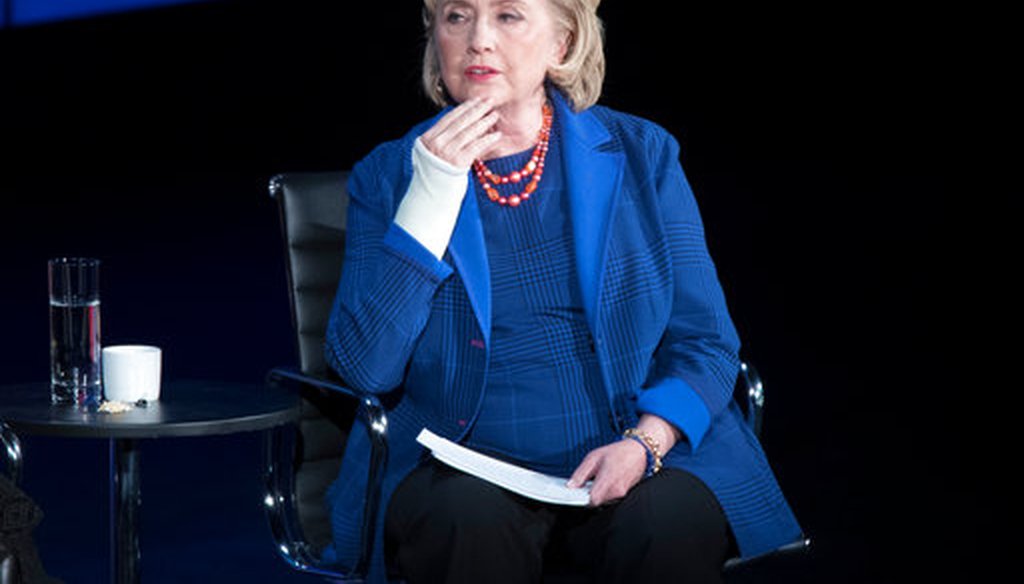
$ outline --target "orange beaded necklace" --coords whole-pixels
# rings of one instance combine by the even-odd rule
[[[538,134],[538,142],[529,160],[521,170],[515,171],[507,175],[495,175],[480,158],[473,161],[474,169],[478,179],[490,200],[502,206],[516,207],[523,201],[528,200],[536,188],[543,174],[546,156],[548,151],[553,114],[551,106],[546,101],[542,108],[542,126]],[[514,184],[529,179],[523,191],[507,197],[500,194],[493,185]]]

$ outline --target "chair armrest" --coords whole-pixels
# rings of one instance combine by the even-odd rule
[[[265,479],[266,495],[264,501],[278,551],[295,569],[331,577],[351,578],[364,576],[368,567],[375,535],[377,513],[379,509],[384,464],[388,454],[386,411],[377,396],[344,386],[330,380],[305,374],[293,368],[275,368],[268,373],[266,382],[300,391],[317,390],[339,395],[359,401],[358,415],[363,417],[371,441],[371,449],[361,537],[362,547],[358,560],[349,574],[341,574],[322,564],[321,559],[303,535],[295,507],[294,476],[292,465],[292,452],[283,428],[278,428],[268,433],[267,438]]]
[[[297,390],[308,389],[314,389],[343,394],[360,401],[362,406],[375,410],[379,410],[381,417],[380,421],[385,425],[379,432],[386,433],[386,417],[380,401],[376,395],[345,386],[330,380],[304,373],[293,367],[279,367],[271,370],[267,375],[268,383],[292,388]]]
[[[740,363],[739,380],[744,390],[743,400],[746,407],[744,408],[748,424],[756,437],[761,436],[765,398],[764,386],[758,373],[752,364],[744,361]],[[742,396],[737,396],[738,400]]]
[[[5,584],[9,583],[22,582],[22,574],[18,564],[17,559],[13,552],[0,540],[0,583]]]
[[[777,564],[791,558],[801,556],[810,552],[811,544],[811,539],[804,534],[799,539],[762,554],[745,558],[732,558],[726,561],[723,567],[723,573],[737,573],[746,571],[760,565],[770,563]]]
[[[22,453],[19,437],[2,421],[0,421],[0,440],[4,448],[7,475],[11,482],[16,485],[20,484],[22,472]]]

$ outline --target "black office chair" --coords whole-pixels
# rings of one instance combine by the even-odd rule
[[[383,408],[375,396],[345,387],[332,375],[323,358],[325,329],[340,275],[344,251],[347,202],[345,173],[297,173],[275,177],[270,184],[271,195],[277,200],[285,249],[287,273],[299,367],[273,369],[268,375],[268,382],[295,388],[303,397],[303,414],[297,428],[280,428],[269,433],[266,447],[265,502],[271,529],[279,554],[297,570],[344,581],[361,582],[370,558],[383,462],[386,456],[386,419]],[[362,535],[363,552],[356,564],[347,568],[323,565],[322,552],[331,540],[329,517],[324,503],[327,489],[337,476],[348,433],[355,415],[364,416],[372,433],[373,454]]]
[[[266,452],[266,509],[278,552],[294,569],[343,582],[361,582],[369,561],[379,500],[382,465],[387,455],[386,413],[377,397],[343,386],[327,367],[322,356],[325,329],[340,276],[344,252],[347,203],[346,172],[283,173],[270,180],[270,194],[278,203],[284,243],[293,321],[299,364],[297,368],[276,368],[268,374],[268,382],[295,388],[304,398],[304,414],[296,431],[278,429],[269,434]],[[329,519],[324,504],[326,490],[337,475],[349,427],[356,415],[365,417],[373,445],[362,532],[363,549],[356,564],[347,568],[323,565],[321,553],[330,542]],[[764,388],[753,367],[743,363],[734,395],[756,434],[760,432],[764,402]],[[775,557],[807,551],[811,540],[804,538],[759,558],[731,559],[725,565],[726,572],[738,574]]]

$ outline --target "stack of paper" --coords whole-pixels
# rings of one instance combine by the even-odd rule
[[[521,495],[541,501],[550,503],[577,506],[585,506],[589,504],[590,482],[579,488],[571,488],[566,485],[568,479],[543,474],[493,458],[457,444],[423,429],[417,437],[417,441],[432,451],[435,458],[459,470],[476,476]]]

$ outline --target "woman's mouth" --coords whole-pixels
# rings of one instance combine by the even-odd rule
[[[498,75],[499,71],[491,67],[479,65],[474,65],[466,68],[464,72],[465,77],[472,81],[485,81]]]

